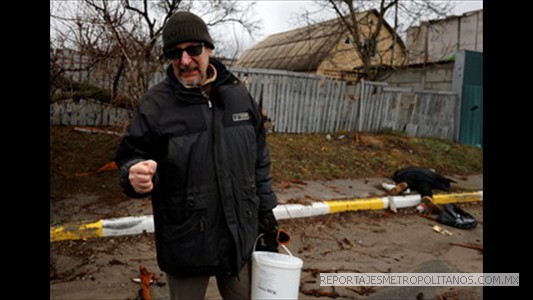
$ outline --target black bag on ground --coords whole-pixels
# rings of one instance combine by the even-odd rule
[[[477,223],[474,217],[457,206],[453,204],[446,204],[443,210],[438,214],[437,221],[443,224],[451,226],[462,229],[471,229],[476,227]]]

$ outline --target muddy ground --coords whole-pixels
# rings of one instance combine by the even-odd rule
[[[300,283],[300,299],[483,299],[482,287],[320,287],[319,272],[364,273],[392,272],[396,273],[413,272],[466,272],[483,273],[483,251],[459,246],[467,244],[483,247],[483,203],[460,204],[480,222],[475,229],[464,230],[446,226],[424,217],[411,208],[400,209],[396,215],[388,211],[369,211],[349,212],[316,217],[280,221],[280,225],[292,235],[292,240],[288,247],[294,255],[304,260]],[[131,280],[139,275],[139,266],[144,266],[161,278],[151,286],[152,299],[168,299],[165,276],[159,269],[156,262],[153,234],[148,233],[141,235],[91,239],[84,241],[67,241],[52,243],[50,255],[50,299],[135,299],[140,285]],[[76,202],[81,207],[78,214],[71,214],[72,220],[108,215],[110,210],[136,211],[140,214],[149,211],[149,202],[144,200],[120,201],[112,209],[99,205],[89,195],[79,195],[77,199],[60,201],[50,211],[73,211]],[[215,283],[210,282],[206,299],[220,299]],[[442,235],[431,228],[436,224],[452,232],[451,236]],[[335,193],[343,193],[338,188]]]
[[[468,212],[475,216],[479,223],[475,229],[464,230],[442,226],[452,232],[452,236],[441,235],[431,229],[437,222],[420,216],[413,208],[400,209],[396,215],[388,211],[353,212],[301,219],[280,220],[280,225],[291,234],[293,239],[288,246],[292,253],[304,260],[300,284],[300,299],[482,299],[483,291],[481,287],[350,287],[342,288],[320,287],[319,272],[367,273],[386,272],[483,272],[483,255],[481,251],[456,245],[467,244],[483,247],[483,203],[460,205]],[[365,136],[362,143],[352,145],[349,141],[340,140],[331,145],[313,141],[303,145],[294,145],[289,140],[273,140],[273,157],[276,161],[275,188],[280,203],[307,203],[321,200],[369,197],[385,194],[379,184],[390,179],[375,176],[390,176],[393,169],[404,164],[422,165],[435,155],[410,138],[394,136]],[[118,175],[116,171],[98,172],[99,168],[113,159],[119,137],[81,134],[69,128],[51,127],[50,168],[50,226],[62,225],[74,222],[92,222],[101,219],[151,214],[151,206],[148,199],[138,200],[127,199],[118,189]],[[161,278],[151,286],[153,299],[168,299],[166,279],[157,266],[153,234],[149,233],[140,235],[50,243],[50,299],[86,300],[91,299],[137,299],[139,284],[131,280],[139,276],[139,266],[143,266]],[[336,153],[343,147],[350,148],[336,165],[326,164],[323,174],[314,172],[315,181],[300,181],[293,178],[305,178],[309,170],[291,167],[291,162],[301,162],[305,165],[318,160],[318,154],[328,152]],[[483,190],[483,175],[457,176],[449,169],[445,175],[452,175],[458,184],[452,185],[452,192]],[[355,157],[357,169],[364,173],[335,177]],[[445,159],[455,153],[456,145],[445,147],[443,156],[437,156],[440,167],[449,167]],[[221,299],[212,281],[207,292],[207,299]],[[292,157],[291,153],[306,153],[313,161],[300,157]],[[299,173],[299,177],[284,176],[283,170]],[[482,168],[473,168],[468,174],[483,172]],[[375,166],[369,163],[382,161],[382,166]],[[335,160],[328,156],[322,160]]]

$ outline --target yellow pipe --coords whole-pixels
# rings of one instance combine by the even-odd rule
[[[68,240],[85,239],[95,237],[103,237],[103,224],[102,219],[93,223],[83,224],[71,224],[60,226],[50,227],[50,241],[55,242],[64,240]]]
[[[472,202],[479,201],[481,200],[481,196],[479,192],[468,192],[470,193],[452,194],[434,194],[433,198],[435,203],[440,204],[444,204],[462,202]]]
[[[383,200],[380,198],[369,198],[364,200],[358,199],[351,199],[335,201],[324,201],[329,207],[330,213],[334,213],[346,211],[367,210],[375,210],[384,209],[385,207]]]

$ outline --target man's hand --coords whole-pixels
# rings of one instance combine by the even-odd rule
[[[258,222],[258,233],[263,235],[258,242],[256,246],[256,250],[263,251],[278,252],[278,245],[279,245],[277,240],[278,226],[277,220],[276,220],[272,210],[266,211],[259,211]]]
[[[151,192],[153,188],[153,184],[152,179],[156,171],[157,167],[157,163],[153,160],[145,160],[131,166],[129,170],[129,174],[128,178],[132,186],[137,193],[141,194],[145,194]]]

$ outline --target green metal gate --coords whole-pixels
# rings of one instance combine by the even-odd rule
[[[461,111],[459,139],[460,143],[468,144],[481,147],[483,146],[483,53],[470,51],[465,51],[464,69],[462,95],[461,98]]]
[[[461,143],[483,147],[483,87],[476,85],[469,85],[465,84],[463,88],[461,112],[460,141]]]

